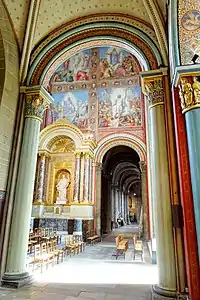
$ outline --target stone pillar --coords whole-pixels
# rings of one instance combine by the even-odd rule
[[[82,225],[82,219],[74,219],[74,227],[73,234],[76,235],[82,235],[83,234]]]
[[[140,162],[141,178],[141,187],[142,193],[141,193],[143,212],[143,221],[142,219],[143,225],[143,230],[142,234],[144,239],[147,240],[148,240],[149,233],[148,222],[148,207],[147,190],[147,168],[145,160]]]
[[[125,214],[124,207],[124,194],[122,189],[121,194],[121,211],[122,217],[125,223],[124,214]]]
[[[111,217],[114,222],[115,220],[115,213],[116,215],[115,207],[116,209],[115,204],[115,193],[114,186],[115,185],[111,184]]]
[[[26,269],[29,231],[33,196],[37,157],[40,127],[44,111],[49,103],[53,100],[49,94],[40,86],[27,88],[23,87],[21,91],[25,94],[26,104],[25,119],[23,136],[16,187],[14,204],[10,234],[8,251],[7,256],[6,271],[3,277],[2,283],[9,286],[18,287],[30,281],[30,276]]]
[[[90,170],[90,155],[87,153],[85,153],[84,158],[84,178],[83,195],[83,202],[89,202],[89,192],[90,186],[89,186]]]
[[[185,76],[180,79],[179,90],[179,94],[181,103],[182,113],[185,114],[186,127],[189,155],[190,169],[192,188],[196,228],[198,249],[199,262],[200,264],[200,186],[199,182],[200,176],[200,157],[199,153],[200,149],[200,131],[199,133],[200,122],[200,77],[193,76],[187,77]]]
[[[151,177],[154,208],[156,242],[157,246],[158,278],[158,285],[153,286],[152,291],[152,299],[177,299],[176,271],[175,253],[173,237],[172,219],[171,200],[170,188],[169,167],[168,161],[167,142],[165,123],[164,104],[165,99],[163,85],[163,76],[159,69],[160,74],[155,76],[147,77],[143,74],[143,90],[147,97],[149,108],[149,114],[151,126],[149,129],[152,148],[150,155],[150,159],[152,163]]]
[[[74,183],[74,196],[73,198],[74,202],[80,202],[80,177],[81,161],[81,153],[79,152],[78,151],[75,155],[75,166]]]
[[[96,230],[98,235],[102,234],[101,233],[101,180],[102,174],[101,176],[102,168],[102,164],[96,164]]]

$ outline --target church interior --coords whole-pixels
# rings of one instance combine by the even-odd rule
[[[109,0],[78,0],[73,2],[64,0],[11,0],[0,0],[0,253],[0,299],[45,299],[107,299],[200,300],[200,159],[199,155],[200,143],[199,129],[200,110],[200,0]]]

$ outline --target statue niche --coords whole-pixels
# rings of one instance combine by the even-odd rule
[[[55,186],[56,194],[56,204],[65,204],[68,202],[69,202],[68,196],[69,192],[69,186],[71,182],[70,179],[70,173],[66,170],[59,170],[56,175],[56,182]]]

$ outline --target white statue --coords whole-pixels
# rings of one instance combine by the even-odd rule
[[[67,200],[67,189],[70,183],[70,181],[68,177],[67,179],[65,175],[62,175],[62,178],[61,178],[56,186],[57,190],[59,194],[59,197],[58,195],[56,203],[59,204],[66,204]]]

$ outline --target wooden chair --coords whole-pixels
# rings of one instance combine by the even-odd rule
[[[35,266],[38,265],[39,265],[41,269],[41,274],[43,271],[43,267],[46,263],[46,270],[48,267],[49,262],[49,258],[48,256],[41,253],[41,247],[39,244],[34,246],[34,256],[31,262],[29,263],[33,265],[33,271],[35,270]]]
[[[142,261],[143,261],[143,242],[141,240],[137,240],[134,246],[134,254],[133,258],[135,259],[136,255],[139,255],[140,256]]]
[[[59,263],[59,261],[63,262],[64,260],[65,251],[62,249],[58,249],[57,241],[54,239],[55,240],[51,241],[52,248],[52,252],[57,256],[57,263]]]
[[[120,235],[115,238],[116,246],[116,260],[121,252],[122,254],[123,252],[124,258],[125,260],[125,254],[128,248],[128,240],[124,240],[123,238],[124,237]]]
[[[70,236],[66,236],[65,239],[65,246],[66,252],[67,250],[69,254],[71,257],[72,252],[74,256],[77,252],[77,247],[76,245],[72,243],[71,238]]]

